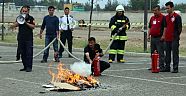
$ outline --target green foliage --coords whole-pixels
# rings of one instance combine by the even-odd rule
[[[130,6],[132,10],[144,10],[144,6],[145,0],[130,0],[129,2],[129,6]],[[151,7],[159,4],[159,0],[151,0]],[[150,9],[150,0],[146,0],[148,1],[148,9]]]
[[[175,4],[175,8],[173,9],[178,10],[182,12],[186,12],[186,4],[182,3],[180,4]]]
[[[115,9],[119,4],[117,0],[113,0],[113,2],[110,1],[109,0],[105,6],[104,10],[107,11],[115,11]]]
[[[88,2],[87,1],[84,5],[85,11],[90,11],[91,9],[91,4]]]

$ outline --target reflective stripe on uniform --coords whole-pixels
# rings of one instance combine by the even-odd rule
[[[128,38],[128,36],[119,36],[119,40],[127,40]]]
[[[116,27],[116,25],[112,25],[111,28],[112,32]]]
[[[117,22],[125,22],[125,20],[117,20]]]
[[[126,52],[123,50],[117,50],[117,54],[124,54]]]
[[[117,54],[117,50],[110,49],[109,52],[109,54]]]
[[[113,34],[111,38],[114,40],[119,40],[119,36],[115,36],[115,38]]]

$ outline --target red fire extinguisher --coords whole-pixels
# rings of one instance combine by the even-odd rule
[[[93,69],[94,73],[93,71],[95,77],[96,76],[100,76],[100,56],[98,56],[94,58],[93,63],[92,63],[94,68]]]
[[[152,67],[151,72],[154,73],[159,73],[159,55],[155,49],[154,53],[153,53],[151,58],[152,60],[151,69]]]

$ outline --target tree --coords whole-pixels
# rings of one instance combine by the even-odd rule
[[[14,1],[12,0],[4,0],[5,3],[12,2]],[[0,3],[3,3],[3,0],[0,0]]]
[[[17,6],[21,6],[26,5],[33,6],[37,3],[33,0],[14,0],[15,5]]]
[[[86,11],[90,11],[91,7],[91,4],[88,2],[87,1],[84,5],[85,12]]]
[[[182,12],[186,12],[186,4],[182,3],[180,4],[175,4],[175,5],[174,9],[177,10],[181,11]]]
[[[144,9],[144,5],[145,1],[143,0],[130,0],[129,2],[129,6],[130,6],[132,10],[143,10]],[[159,4],[159,0],[151,0],[151,6],[154,6]],[[150,9],[150,0],[148,0],[148,6],[149,4],[148,9]]]
[[[99,4],[96,4],[94,9],[92,10],[98,11],[102,10],[101,9]]]
[[[108,0],[107,4],[105,6],[104,10],[107,11],[115,11],[115,9],[119,4],[117,0],[113,0],[113,2],[112,2],[109,0]]]
[[[56,5],[57,9],[62,10],[64,9],[64,4],[65,4],[64,0],[60,0],[57,5],[57,7]]]

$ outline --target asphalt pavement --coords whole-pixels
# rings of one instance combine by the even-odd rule
[[[151,59],[150,61],[149,55],[143,54],[140,55],[132,53],[128,53],[128,54],[125,58],[127,62],[125,63],[120,63],[114,62],[109,69],[104,71],[101,76],[95,78],[102,84],[99,88],[94,89],[94,88],[81,91],[58,92],[52,91],[47,91],[41,86],[44,84],[48,84],[51,78],[48,73],[48,65],[53,59],[53,50],[50,50],[50,55],[47,63],[40,63],[43,54],[42,54],[33,59],[33,72],[20,72],[19,69],[23,68],[22,63],[10,63],[6,64],[0,63],[0,96],[185,96],[186,92],[186,58],[180,58],[179,73],[164,72],[158,73],[151,73],[148,69],[150,66]],[[1,55],[0,61],[13,61],[17,58],[15,56],[16,54],[16,47],[11,46],[0,46],[0,57]],[[77,60],[68,57],[67,53],[64,53],[63,58],[59,59],[68,67],[75,62],[77,62]],[[76,56],[81,59],[83,59],[83,54],[82,50],[74,50],[73,53]],[[38,53],[42,49],[38,48],[34,48],[34,54]],[[106,61],[109,55],[105,55],[102,59]],[[57,63],[54,63],[54,71]]]

